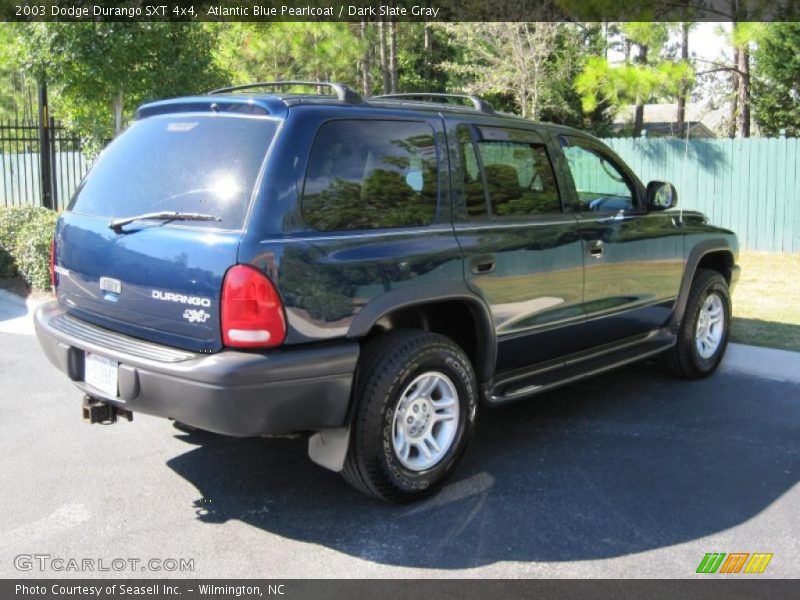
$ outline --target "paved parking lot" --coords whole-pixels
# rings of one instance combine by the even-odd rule
[[[46,362],[33,336],[23,333],[0,333],[0,577],[20,577],[13,560],[19,554],[48,554],[55,558],[194,559],[193,577],[691,577],[705,552],[770,552],[775,555],[763,577],[800,577],[800,385],[728,371],[696,384],[668,379],[652,364],[639,365],[523,403],[481,413],[475,439],[454,478],[439,495],[421,504],[403,507],[380,504],[351,490],[338,476],[309,463],[304,439],[229,439],[209,434],[185,434],[164,420],[137,415],[133,423],[89,427],[80,421],[80,393]],[[30,576],[164,576],[164,572],[67,573],[33,570]]]

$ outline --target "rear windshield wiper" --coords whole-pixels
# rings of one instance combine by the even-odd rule
[[[153,212],[114,220],[109,224],[109,228],[120,234],[122,227],[133,222],[141,220],[156,220],[173,221],[177,220],[190,221],[222,221],[221,217],[203,213],[175,212]]]

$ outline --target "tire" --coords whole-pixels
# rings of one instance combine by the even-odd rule
[[[666,353],[666,366],[673,375],[687,379],[700,379],[713,373],[720,364],[728,345],[731,316],[731,304],[730,293],[726,282],[722,275],[715,271],[707,270],[699,270],[696,274],[691,287],[683,319],[678,330],[676,345]],[[722,321],[720,325],[705,327],[710,321],[708,316],[717,312],[721,314]],[[714,330],[718,335],[709,337],[702,334],[706,332],[710,335]],[[697,327],[701,318],[705,320]]]
[[[357,377],[355,407],[351,429],[350,445],[342,473],[346,481],[360,491],[383,500],[399,503],[410,502],[431,495],[452,471],[462,456],[473,431],[477,409],[478,394],[473,368],[464,351],[450,339],[442,335],[412,330],[395,330],[382,335],[366,344],[362,350]],[[423,452],[423,445],[430,457]]]

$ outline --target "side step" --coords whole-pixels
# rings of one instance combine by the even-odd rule
[[[590,377],[643,359],[667,350],[677,342],[675,334],[667,330],[663,329],[581,353],[571,355],[561,359],[536,365],[526,371],[517,371],[498,378],[485,396],[489,404],[500,404],[524,398]]]

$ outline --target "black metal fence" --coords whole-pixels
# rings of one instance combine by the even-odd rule
[[[45,181],[52,178],[52,207],[58,210],[65,207],[90,165],[82,151],[80,138],[69,132],[51,118],[48,123],[49,135],[45,136],[49,161],[43,159],[39,122],[15,120],[0,121],[0,198],[4,206],[31,204],[42,205],[44,196],[42,188],[43,175],[41,169],[51,169]]]

